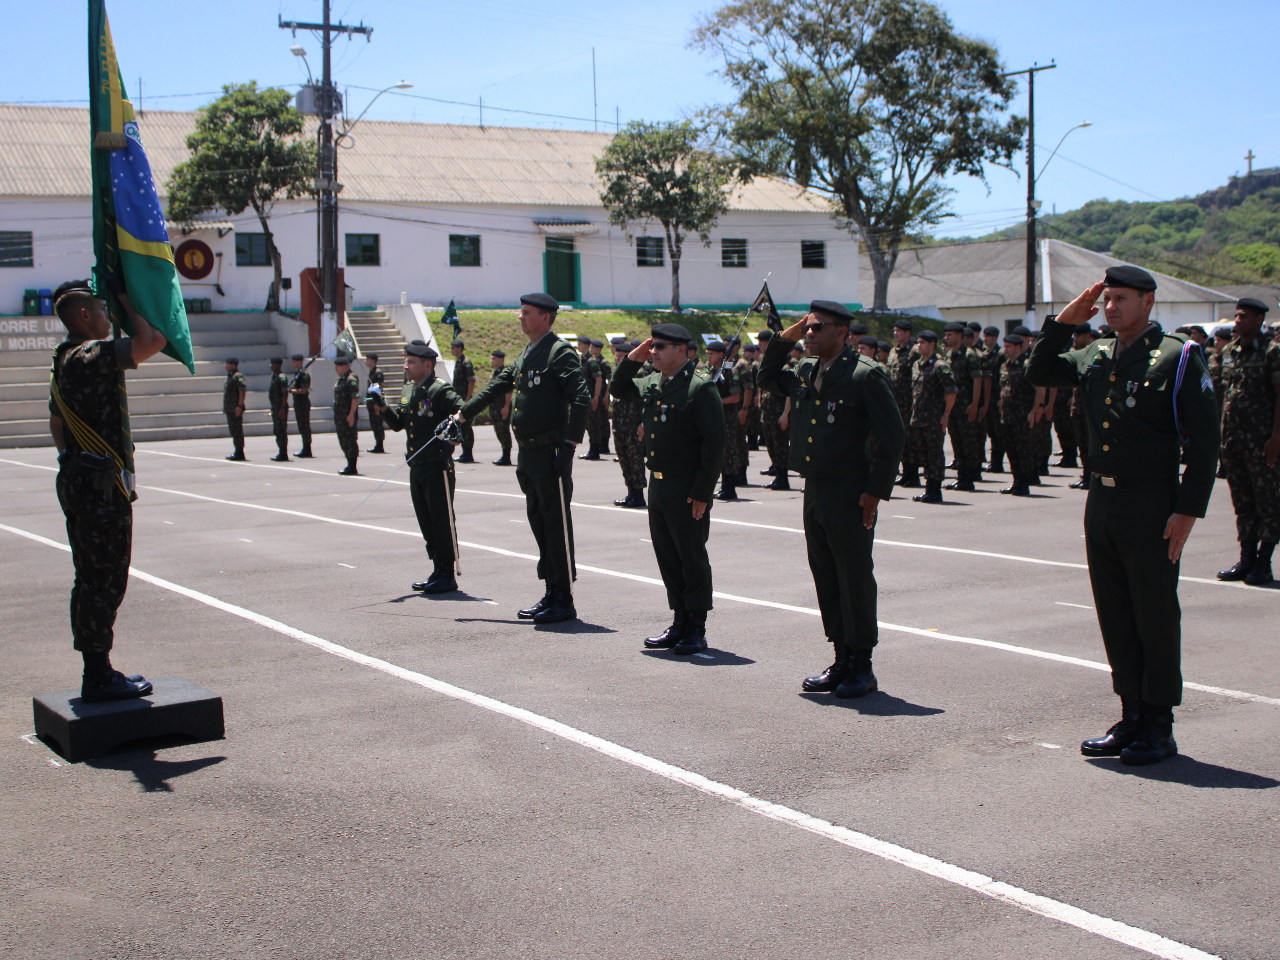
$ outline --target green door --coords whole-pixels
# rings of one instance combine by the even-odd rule
[[[574,238],[570,236],[547,236],[544,257],[544,280],[546,292],[561,303],[580,302],[579,254],[574,251]]]

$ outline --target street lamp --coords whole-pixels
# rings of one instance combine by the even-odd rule
[[[1038,180],[1054,157],[1067,137],[1076,130],[1091,126],[1091,121],[1083,121],[1065,131],[1038,174],[1034,173],[1034,127],[1030,128],[1028,143],[1028,196],[1027,219],[1026,256],[1025,322],[1028,327],[1034,329],[1036,320],[1035,311],[1035,286],[1036,228],[1038,211],[1042,203],[1035,198],[1035,187]],[[1045,290],[1045,299],[1049,300],[1049,292]]]
[[[1065,139],[1073,132],[1078,129],[1088,128],[1093,125],[1091,121],[1083,121],[1078,124],[1068,129],[1059,141],[1035,178],[1036,182],[1042,176],[1045,170],[1060,148]]]
[[[403,90],[412,89],[414,85],[404,80],[378,91],[354,121],[344,122],[344,126],[337,136],[334,144],[340,146],[343,139],[351,139],[354,145],[354,138],[349,137],[350,133],[381,95],[393,90]]]

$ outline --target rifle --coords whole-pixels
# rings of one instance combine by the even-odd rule
[[[737,329],[726,345],[726,351],[712,378],[713,382],[719,383],[722,379],[725,365],[731,361],[741,344],[741,335],[747,321],[753,313],[761,312],[767,303],[769,324],[771,328],[777,319],[777,314],[767,287],[767,281],[772,272],[765,277],[761,292],[746,311]]]

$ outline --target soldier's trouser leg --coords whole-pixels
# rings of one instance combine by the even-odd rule
[[[287,428],[287,416],[281,416],[273,413],[272,418],[273,435],[278,449],[278,455],[283,456],[287,456],[288,451]]]
[[[427,555],[434,563],[437,570],[452,574],[454,555],[453,534],[449,512],[456,481],[452,463],[424,462],[414,461],[410,466],[410,493],[416,517],[425,542]]]
[[[335,427],[340,449],[350,465],[354,466],[358,457],[358,431],[356,427],[348,425],[345,417],[335,417]]]
[[[707,551],[710,523],[710,504],[699,521],[692,518],[691,505],[687,502],[691,477],[674,478],[668,476],[661,480],[653,478],[650,484],[648,521],[655,554],[670,609],[704,612],[712,608],[712,571]]]
[[[75,574],[70,597],[70,621],[74,649],[83,652],[104,653],[112,649],[115,616],[126,592],[131,551],[132,521],[131,503],[113,489],[108,493],[96,486],[92,478],[79,475],[72,476],[66,469],[59,471],[56,484],[58,498],[64,514]]]
[[[532,449],[519,448],[517,458],[516,477],[521,490],[525,494],[527,518],[539,550],[537,574],[551,588],[568,590],[576,576],[573,554],[573,540],[570,504],[573,488],[571,473],[563,478],[563,513],[561,509],[561,481],[554,469],[554,446]],[[566,555],[566,528],[568,532],[569,551]]]
[[[493,424],[496,438],[501,446],[501,458],[510,459],[511,447],[511,433],[509,421],[503,420],[499,418],[494,418]]]
[[[849,653],[857,658],[869,658],[878,641],[877,612],[877,587],[873,572],[872,550],[874,534],[863,526],[861,510],[856,507],[857,493],[846,480],[807,480],[805,484],[803,514],[808,561],[815,584],[824,630],[839,652]]]
[[[1084,522],[1087,560],[1097,615],[1112,674],[1114,691],[1122,698],[1160,706],[1174,707],[1182,701],[1182,679],[1180,671],[1180,609],[1177,592],[1179,564],[1168,561],[1168,541],[1163,538],[1164,529],[1176,501],[1178,486],[1175,481],[1107,488],[1094,476],[1089,489]]]
[[[931,484],[941,484],[945,470],[944,439],[945,433],[938,422],[917,428],[920,459],[926,481]]]
[[[614,418],[614,433],[615,449],[627,490],[643,490],[646,486],[647,477],[645,469],[643,455],[636,437],[638,422],[628,418],[620,419]]]
[[[311,408],[310,401],[295,397],[294,403],[295,418],[302,443],[302,452],[310,452],[312,435],[310,423],[310,412]]]
[[[383,449],[385,433],[384,423],[381,416],[381,406],[369,400],[366,400],[366,408],[368,413],[370,428],[373,434],[376,449]]]
[[[243,456],[244,448],[243,417],[232,414],[226,414],[226,418],[228,427],[229,434],[233,442],[233,450],[235,455]]]
[[[1031,450],[1030,430],[1020,417],[1018,422],[1003,422],[1001,434],[1002,445],[1009,462],[1009,471],[1015,482],[1024,482],[1034,479],[1035,472]]]
[[[474,430],[470,423],[462,426],[460,431],[461,435],[460,440],[461,452],[464,457],[472,457],[474,444]]]

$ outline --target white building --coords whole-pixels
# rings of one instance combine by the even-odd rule
[[[593,163],[610,136],[592,132],[363,121],[339,153],[340,257],[353,306],[410,302],[472,306],[511,305],[530,290],[546,290],[565,302],[585,306],[666,306],[670,299],[670,267],[658,224],[636,228],[634,241],[606,220]],[[21,313],[24,290],[52,288],[65,279],[87,276],[92,263],[88,115],[83,109],[0,105],[0,264],[0,313]],[[707,249],[695,236],[686,240],[680,273],[682,303],[687,306],[742,305],[753,299],[766,275],[777,304],[799,305],[817,297],[855,304],[859,301],[857,243],[831,220],[825,201],[779,180],[759,179],[737,190]],[[272,277],[260,226],[251,211],[234,217],[211,212],[208,225],[187,237],[171,229],[188,299],[208,299],[212,310],[261,310]],[[317,262],[316,204],[312,200],[278,201],[269,221],[293,289],[281,299],[287,309],[298,307],[299,273]],[[173,167],[189,155],[184,142],[198,114],[147,110],[139,119],[144,143],[162,192]]]

